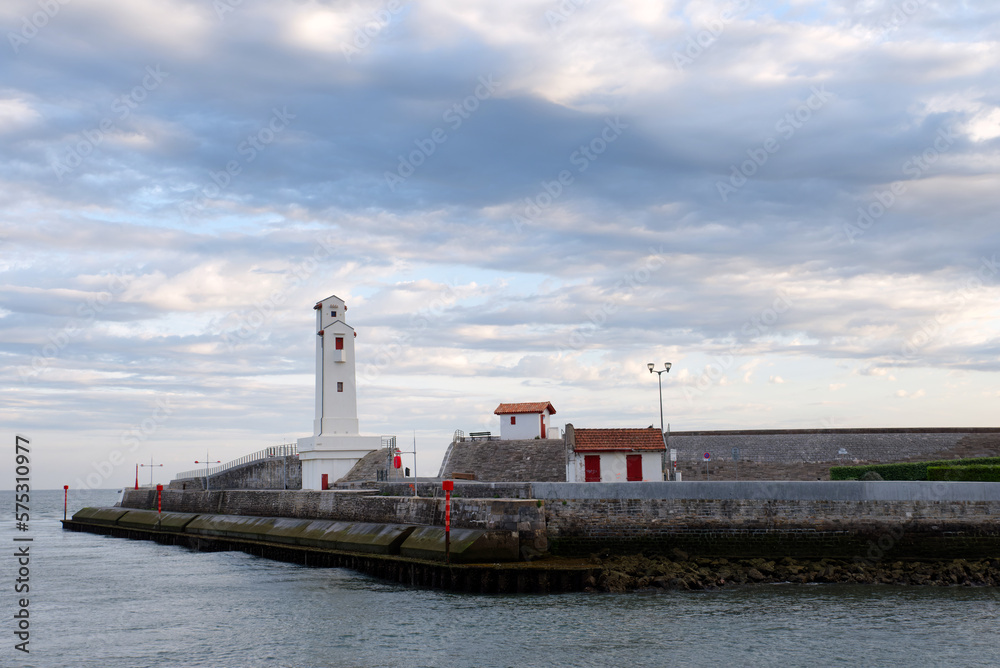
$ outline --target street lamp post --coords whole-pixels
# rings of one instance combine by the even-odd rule
[[[650,373],[656,373],[658,376],[659,398],[659,402],[661,422],[661,436],[664,440],[664,445],[666,449],[666,443],[664,435],[665,431],[664,426],[662,392],[662,374],[670,371],[672,364],[669,362],[665,362],[663,370],[655,370],[655,363],[648,363],[647,367]],[[670,473],[668,468],[668,481],[670,478]]]

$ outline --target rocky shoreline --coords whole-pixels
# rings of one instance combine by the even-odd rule
[[[694,591],[719,589],[732,586],[779,583],[843,583],[946,586],[1000,586],[1000,559],[920,561],[861,561],[833,558],[811,559],[781,558],[772,560],[759,558],[736,559],[694,557],[675,549],[670,556],[632,555],[593,559],[602,571],[588,582],[588,590],[610,592],[665,589]]]

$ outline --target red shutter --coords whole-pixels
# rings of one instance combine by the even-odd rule
[[[511,416],[510,420],[510,424],[512,425],[516,424],[516,418],[515,416]]]
[[[642,454],[630,454],[626,456],[626,465],[627,481],[643,481],[642,468]]]
[[[600,461],[600,455],[585,455],[585,482],[601,482]]]

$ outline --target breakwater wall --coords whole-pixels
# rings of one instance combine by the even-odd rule
[[[1000,556],[1000,485],[993,483],[944,484],[930,482],[778,482],[632,483],[621,485],[603,485],[572,483],[534,483],[532,492],[545,502],[546,529],[551,551],[558,554],[617,553],[678,549],[704,556],[838,558],[875,561],[890,558],[986,558]]]
[[[775,482],[495,483],[456,482],[451,521],[455,527],[517,531],[522,555],[546,551],[565,557],[681,550],[699,555],[727,557],[788,557],[880,560],[891,558],[992,558],[1000,555],[1000,484],[932,482]],[[443,525],[444,499],[395,495],[411,489],[406,484],[384,483],[374,492],[253,491],[187,492],[164,490],[163,509],[175,511],[439,526]],[[155,491],[127,491],[123,507],[155,508]],[[428,483],[418,486],[419,494],[441,494]]]
[[[384,496],[372,491],[248,490],[224,490],[200,491],[165,489],[162,493],[162,509],[170,512],[327,520],[364,523],[444,526],[445,498],[398,496]],[[548,549],[543,510],[536,500],[501,498],[468,497],[452,499],[451,526],[460,529],[497,530],[517,532],[521,548],[543,552]],[[126,490],[121,504],[123,508],[153,509],[157,507],[156,490]]]
[[[545,593],[583,590],[594,585],[600,570],[588,563],[553,562],[517,562],[517,538],[509,532],[490,532],[466,529],[452,530],[451,563],[446,562],[443,532],[440,528],[226,515],[205,515],[116,508],[83,508],[63,524],[65,529],[188,547],[201,551],[242,551],[257,556],[317,567],[345,567],[411,586],[421,586],[473,593]]]

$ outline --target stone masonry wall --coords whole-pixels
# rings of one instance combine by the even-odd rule
[[[455,480],[451,498],[533,499],[532,483],[527,482],[487,482]],[[391,496],[413,496],[413,483],[401,482],[375,483],[379,494]],[[421,497],[443,498],[444,494],[440,481],[417,482],[417,492]]]
[[[476,480],[493,482],[536,481],[566,481],[566,446],[563,439],[533,439],[522,440],[459,441],[451,444],[445,456],[439,477],[450,478],[456,473],[475,473]]]
[[[802,462],[841,462],[848,465],[856,460],[886,462],[905,460],[910,457],[930,454],[955,445],[966,433],[925,433],[883,431],[868,433],[864,430],[766,431],[755,432],[676,432],[669,435],[669,447],[677,449],[679,461],[702,461],[704,452],[711,452],[713,457],[731,461],[731,449],[738,446],[740,461],[793,463]],[[847,450],[846,454],[839,454],[841,449]]]
[[[970,483],[976,487],[922,483],[818,483],[784,482],[776,483],[633,483],[631,490],[618,485],[535,485],[536,496],[545,498],[546,526],[552,552],[572,556],[608,551],[616,553],[679,548],[702,555],[870,558],[891,555],[928,558],[957,554],[984,557],[1000,556],[1000,486],[993,483]]]
[[[302,490],[286,491],[244,490],[198,491],[165,489],[162,494],[163,511],[176,512],[339,520],[349,522],[443,526],[445,515],[445,498],[374,496],[370,493]],[[519,531],[522,544],[529,544],[535,549],[545,550],[545,528],[544,511],[535,500],[464,498],[452,500],[451,523],[455,528]],[[156,490],[126,490],[121,507],[143,509],[157,509]]]
[[[291,456],[270,458],[253,462],[227,470],[221,473],[210,476],[210,487],[214,489],[263,489],[279,490],[283,489],[296,490],[301,489],[301,462],[297,456]],[[174,489],[205,489],[205,476],[195,478],[171,481],[169,488]]]
[[[413,466],[411,457],[407,456],[403,459],[403,468],[397,470],[391,465],[392,454],[388,448],[371,451],[356,463],[348,473],[337,481],[337,483],[372,481],[377,480],[379,470],[387,471],[390,480],[405,480],[405,469]]]
[[[1000,455],[1000,429],[915,429],[855,429],[765,430],[705,432],[672,432],[668,439],[669,447],[678,450],[678,467],[685,481],[722,480],[829,480],[829,467],[866,463],[881,463]],[[734,447],[739,447],[738,462],[733,462],[732,451]],[[706,465],[702,456],[707,452],[712,454],[712,461]]]
[[[457,483],[451,518],[456,528],[517,530],[523,545],[567,557],[679,549],[702,556],[748,557],[929,558],[997,558],[1000,554],[1000,483],[897,482],[680,482],[485,484]],[[163,491],[163,510],[181,512],[326,519],[393,524],[443,525],[444,498],[387,496],[372,492],[344,491]],[[127,490],[122,507],[155,509],[155,490]],[[490,498],[500,494],[527,495],[528,499]],[[394,490],[393,484],[385,484],[383,492]]]

